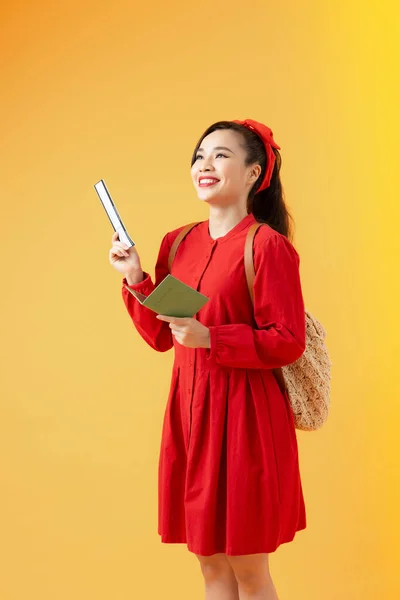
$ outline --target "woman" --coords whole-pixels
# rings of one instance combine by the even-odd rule
[[[184,543],[198,557],[204,577],[207,600],[277,600],[277,595],[269,573],[268,555],[306,526],[305,510],[299,471],[297,444],[293,418],[287,396],[280,388],[272,370],[298,360],[305,348],[305,317],[299,270],[299,257],[290,240],[289,217],[282,195],[279,149],[269,128],[253,120],[219,122],[209,127],[201,137],[192,158],[192,177],[199,199],[209,205],[209,219],[196,225],[180,243],[171,273],[211,299],[193,318],[175,318],[158,315],[141,305],[124,285],[147,296],[168,273],[168,258],[171,246],[182,227],[166,234],[162,241],[155,270],[155,284],[142,267],[135,247],[128,249],[114,234],[109,257],[112,265],[124,275],[122,295],[135,327],[146,342],[157,351],[175,350],[171,386],[164,419],[159,467],[159,533],[164,543]],[[247,230],[256,220],[269,224],[258,229],[254,242],[254,308],[246,284],[243,255]]]

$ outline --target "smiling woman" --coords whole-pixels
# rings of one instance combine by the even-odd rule
[[[305,348],[305,316],[299,270],[299,257],[289,238],[289,216],[283,200],[279,175],[280,157],[270,129],[262,124],[249,120],[245,122],[222,122],[214,124],[202,135],[193,155],[191,173],[198,198],[209,205],[209,219],[193,227],[180,242],[171,269],[172,275],[211,298],[193,319],[165,318],[143,307],[126,288],[148,295],[167,275],[171,247],[184,227],[167,233],[162,240],[155,271],[155,282],[142,269],[136,247],[129,248],[114,238],[110,256],[111,263],[124,275],[122,291],[124,302],[138,332],[151,347],[162,353],[174,347],[175,357],[162,434],[159,468],[159,533],[164,543],[186,543],[189,550],[198,557],[205,580],[207,598],[253,598],[275,600],[277,596],[268,570],[268,555],[307,526],[299,469],[295,426],[287,394],[279,387],[272,370],[298,360]],[[259,219],[270,226],[260,228],[254,239],[254,308],[247,288],[243,256],[244,243],[249,229]]]
[[[209,187],[199,183],[204,176],[220,179],[226,177],[226,183],[235,182],[243,176],[243,170],[251,166],[254,177],[249,180],[252,185],[244,192],[248,194],[245,203],[247,213],[253,213],[258,221],[267,223],[272,227],[292,240],[292,233],[290,225],[292,218],[284,201],[282,187],[280,179],[281,159],[279,152],[279,146],[274,141],[272,131],[267,127],[252,120],[248,119],[244,121],[224,121],[213,124],[204,132],[195,148],[192,158],[192,178],[196,188]],[[219,185],[209,184],[219,196],[224,195]],[[207,171],[203,173],[204,165],[213,158],[212,166],[208,165]],[[207,201],[210,197],[199,195],[200,199]],[[229,188],[225,187],[225,193],[229,194]],[[226,141],[227,145],[217,145]],[[256,126],[259,133],[255,133]]]

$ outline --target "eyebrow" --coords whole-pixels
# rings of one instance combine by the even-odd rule
[[[220,147],[214,147],[214,150],[225,150],[230,152],[234,154],[234,152],[228,148],[226,147],[218,146]],[[204,152],[204,149],[199,147],[198,152],[200,151]]]

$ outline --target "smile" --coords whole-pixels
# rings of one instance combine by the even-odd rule
[[[220,180],[204,178],[199,181],[199,187],[210,187],[220,182],[218,181]]]

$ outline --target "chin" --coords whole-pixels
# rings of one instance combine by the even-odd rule
[[[208,198],[199,197],[199,199],[202,203],[211,204],[219,204],[217,199],[214,197],[206,197]]]
[[[206,192],[203,190],[199,190],[197,191],[198,199],[201,201],[205,202],[209,202],[218,201],[219,195],[211,192]]]

